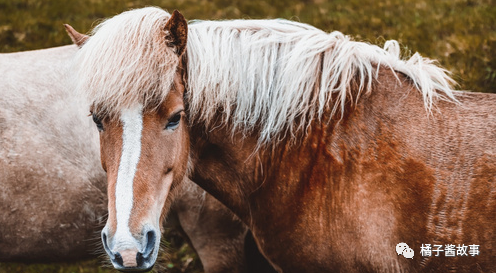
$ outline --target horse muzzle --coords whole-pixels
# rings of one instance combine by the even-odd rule
[[[108,229],[106,226],[101,232],[103,246],[114,268],[123,272],[142,272],[151,270],[155,263],[157,257],[160,239],[160,233],[149,227],[144,228],[139,239],[134,237],[129,233],[120,233],[118,231],[110,238]]]

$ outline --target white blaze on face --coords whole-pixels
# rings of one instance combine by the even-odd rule
[[[129,229],[129,221],[133,203],[133,183],[141,153],[141,140],[143,124],[142,109],[141,104],[135,107],[122,110],[120,118],[123,127],[122,140],[122,153],[118,170],[117,179],[115,190],[115,203],[117,226],[114,238],[115,242],[114,249],[116,251],[120,249],[133,248],[140,245],[132,235]]]

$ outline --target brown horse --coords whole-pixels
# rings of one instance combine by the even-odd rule
[[[0,55],[0,72],[3,78],[0,82],[0,193],[0,262],[58,262],[88,258],[100,253],[97,233],[103,226],[107,212],[106,176],[100,165],[99,154],[98,133],[88,115],[88,106],[69,89],[68,67],[77,50],[77,46],[66,46],[56,48]],[[244,246],[248,230],[229,210],[193,183],[187,180],[178,191],[170,216],[174,227],[183,231],[198,254],[206,272],[246,272],[250,270],[248,263],[265,263],[257,257],[256,247]]]
[[[328,34],[307,25],[283,20],[200,21],[187,26],[183,16],[176,11],[171,15],[157,8],[147,8],[123,13],[100,24],[89,38],[70,29],[72,38],[81,48],[76,59],[77,87],[91,99],[94,120],[100,131],[102,162],[108,173],[109,219],[102,233],[103,243],[116,268],[123,270],[143,270],[153,265],[157,250],[160,216],[164,214],[167,194],[173,191],[183,175],[187,175],[228,207],[249,226],[260,249],[280,272],[490,272],[496,267],[496,96],[453,91],[447,72],[416,53],[408,60],[400,59],[398,42],[388,41],[383,49],[373,45],[354,41],[338,32]],[[400,242],[411,247],[397,254],[396,247]],[[445,255],[452,245],[458,247],[455,256]]]

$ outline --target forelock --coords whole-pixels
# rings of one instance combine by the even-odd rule
[[[172,86],[175,73],[180,59],[167,44],[166,35],[164,28],[166,22],[170,14],[159,8],[151,7],[128,11],[104,21],[93,30],[90,38],[78,52],[75,59],[77,82],[77,88],[93,105],[97,106],[99,111],[108,114],[118,113],[120,109],[132,107],[138,103],[146,107],[152,104],[157,104],[164,100]]]

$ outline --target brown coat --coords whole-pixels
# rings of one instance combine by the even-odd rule
[[[67,68],[77,49],[75,45],[41,50],[0,55],[0,74],[4,75],[0,83],[0,262],[64,262],[94,257],[102,252],[100,233],[107,215],[106,175],[100,164],[98,136],[97,130],[88,114],[87,104],[75,98],[73,91],[67,88]],[[206,272],[250,272],[251,263],[263,264],[265,270],[271,270],[259,255],[256,247],[245,245],[245,240],[251,243],[246,226],[214,198],[206,193],[195,184],[188,180],[182,184],[175,199],[169,221],[173,227],[182,231],[198,254]]]
[[[192,139],[196,167],[192,179],[230,208],[250,227],[261,250],[276,267],[285,272],[421,272],[442,272],[450,270],[458,272],[494,272],[496,265],[496,118],[496,96],[491,94],[460,93],[459,99],[462,104],[440,101],[435,106],[431,116],[426,111],[420,95],[405,77],[400,84],[390,70],[382,69],[372,91],[346,110],[342,119],[336,117],[330,122],[313,122],[310,130],[293,145],[286,139],[253,155],[256,137],[231,136],[226,126],[205,132],[201,125],[194,126]],[[420,252],[421,244],[480,244],[480,255],[472,257],[421,257]],[[407,243],[416,253],[412,260],[397,255],[395,245],[401,242]]]

